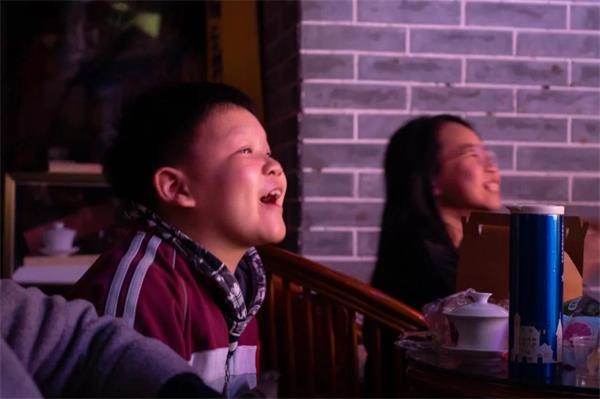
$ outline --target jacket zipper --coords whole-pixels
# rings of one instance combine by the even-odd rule
[[[230,381],[230,360],[232,357],[234,353],[234,351],[228,350],[228,352],[225,364],[225,379],[224,383],[223,392],[222,392],[225,397],[229,397],[228,393],[227,393],[229,381]]]

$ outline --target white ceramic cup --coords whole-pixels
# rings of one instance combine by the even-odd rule
[[[73,248],[73,244],[76,234],[76,230],[68,228],[66,228],[62,222],[55,222],[50,229],[49,229],[44,233],[43,238],[44,245],[46,250],[52,252],[62,252],[70,250]]]
[[[458,338],[457,347],[465,349],[495,351],[503,351],[507,349],[508,343],[508,311],[497,305],[488,303],[488,299],[493,294],[473,291],[468,295],[473,298],[475,302],[454,309],[454,310],[444,313],[454,325],[458,333]]]

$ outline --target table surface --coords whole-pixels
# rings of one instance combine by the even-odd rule
[[[414,393],[419,392],[434,396],[451,396],[456,395],[465,396],[512,397],[520,396],[585,397],[600,397],[600,376],[581,375],[567,367],[560,367],[560,374],[556,380],[547,382],[509,378],[508,369],[507,353],[464,351],[441,347],[435,347],[429,342],[413,342],[405,340],[397,343],[397,348],[405,354],[405,383],[409,385]]]
[[[89,267],[89,265],[85,266],[71,266],[24,266],[18,267],[12,277],[17,282],[24,285],[73,285],[83,276]]]

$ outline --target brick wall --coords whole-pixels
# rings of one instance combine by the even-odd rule
[[[300,55],[298,38],[299,32],[299,4],[295,1],[275,1],[271,2],[257,2],[261,29],[262,75],[265,109],[265,125],[274,156],[281,162],[286,173],[288,184],[284,214],[287,230],[284,246],[293,251],[299,251],[299,233],[302,210],[300,194],[301,172],[299,154],[301,144],[298,139],[300,107],[300,90],[299,61]]]
[[[382,161],[388,138],[401,123],[416,115],[445,112],[458,114],[473,122],[485,141],[498,154],[503,182],[502,191],[504,202],[567,204],[568,213],[597,217],[600,210],[600,7],[599,1],[551,0],[496,1],[482,0],[408,0],[346,0],[312,1],[299,2],[300,110],[298,138],[302,176],[300,198],[302,203],[300,249],[304,255],[366,280],[370,275],[375,258],[383,196]]]

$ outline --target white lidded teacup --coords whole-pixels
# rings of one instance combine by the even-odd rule
[[[459,307],[444,313],[449,319],[455,327],[458,333],[457,348],[478,350],[497,351],[503,351],[508,349],[508,311],[500,306],[493,304],[487,302],[492,293],[472,292],[469,296],[473,298],[475,302]]]
[[[65,227],[64,222],[54,222],[51,228],[45,231],[43,235],[44,252],[51,253],[63,253],[68,252],[73,249],[73,244],[76,234],[76,230]]]

